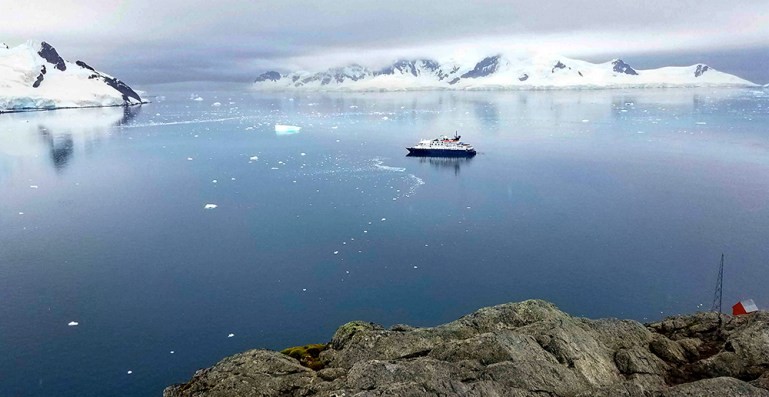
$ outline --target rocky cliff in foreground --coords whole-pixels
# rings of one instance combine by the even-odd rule
[[[450,323],[431,328],[416,328],[400,325],[385,329],[373,323],[351,322],[339,328],[328,345],[319,345],[306,350],[301,362],[284,354],[267,350],[253,350],[226,358],[211,368],[198,371],[188,383],[167,387],[163,397],[200,396],[477,396],[626,396],[769,396],[769,313],[762,312],[736,317],[705,313],[670,318],[648,325],[629,320],[606,319],[596,320],[572,317],[546,301],[532,300],[484,308]]]

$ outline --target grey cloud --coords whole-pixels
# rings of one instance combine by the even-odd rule
[[[263,69],[303,67],[370,58],[379,61],[421,53],[431,56],[456,48],[475,48],[478,52],[499,45],[535,48],[540,44],[576,57],[625,56],[629,54],[642,60],[666,59],[673,49],[680,53],[738,53],[745,49],[759,53],[769,45],[769,2],[738,0],[726,3],[720,0],[701,0],[610,2],[602,0],[568,1],[564,0],[510,1],[495,0],[424,2],[409,0],[369,1],[330,1],[248,2],[229,0],[214,2],[200,0],[132,1],[62,0],[55,2],[44,0],[0,0],[0,9],[4,10],[4,40],[10,44],[34,38],[50,41],[67,60],[82,59],[130,83],[141,84],[182,80],[249,81]],[[766,73],[755,80],[769,81]]]

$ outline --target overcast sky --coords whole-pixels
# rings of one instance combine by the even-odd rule
[[[400,58],[424,56],[442,59],[473,59],[501,52],[542,51],[595,61],[620,57],[638,69],[704,62],[719,70],[734,73],[760,83],[769,83],[769,0],[631,0],[439,1],[399,0],[265,1],[203,0],[0,0],[0,40],[12,46],[30,39],[44,40],[55,46],[67,61],[80,59],[133,85],[193,80],[250,81],[265,70],[314,70],[354,62],[373,66]]]

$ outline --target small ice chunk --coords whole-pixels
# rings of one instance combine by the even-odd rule
[[[194,159],[191,157],[187,157],[188,162],[189,161],[192,161]]]
[[[300,156],[306,156],[306,153],[302,152],[301,154],[300,152]]]
[[[218,183],[218,180],[214,179],[213,178],[212,183]]]
[[[132,370],[128,370],[127,373],[129,375],[130,375],[134,372]]]
[[[258,160],[258,156],[251,156],[249,159],[249,160],[254,161]]]
[[[205,204],[204,209],[214,209],[218,207],[218,205],[210,203],[209,204]]]
[[[198,96],[192,99],[195,101],[203,101],[204,99],[202,97]]]
[[[381,218],[381,221],[386,221],[386,218]]]
[[[221,105],[221,103],[219,102],[215,102],[210,106],[215,107],[220,107]]]
[[[171,349],[170,354],[174,354],[175,352],[176,351],[172,350]]]
[[[333,254],[336,255],[340,252],[338,251],[334,251]]]
[[[291,125],[275,124],[274,128],[276,133],[296,133],[300,131],[302,127],[298,126]]]
[[[234,337],[236,335],[233,333],[229,333],[227,337],[230,338]]]
[[[29,187],[32,189],[37,189],[40,187],[37,185],[30,185]]]
[[[382,120],[389,120],[389,117],[388,116],[384,116],[383,115]]]
[[[24,212],[18,212],[18,215],[24,215]]]
[[[78,326],[79,324],[78,322],[74,321],[70,321],[68,324],[68,326]]]
[[[415,265],[415,266],[412,267],[415,269],[417,269],[419,267]]]
[[[276,167],[271,167],[272,170],[277,170],[280,168]]]

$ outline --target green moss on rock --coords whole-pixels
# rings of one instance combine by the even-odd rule
[[[289,356],[299,361],[301,365],[316,371],[324,368],[324,364],[319,357],[320,353],[328,348],[329,344],[311,344],[302,346],[292,347],[282,350],[281,353]]]

